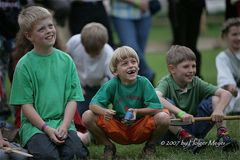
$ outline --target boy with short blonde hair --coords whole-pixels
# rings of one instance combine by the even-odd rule
[[[76,101],[83,100],[81,89],[75,66],[70,56],[69,56],[64,52],[53,47],[56,39],[56,30],[53,23],[53,18],[50,12],[45,8],[37,6],[33,6],[23,9],[21,12],[18,19],[22,36],[33,45],[33,49],[25,54],[19,61],[16,67],[14,74],[10,98],[10,104],[15,105],[21,105],[22,112],[20,134],[20,138],[22,145],[28,149],[29,153],[33,155],[35,159],[72,159],[75,157],[85,159],[88,155],[88,151],[82,143],[77,134],[72,120],[76,109]]]
[[[104,84],[93,98],[89,107],[90,110],[86,111],[83,115],[83,122],[87,128],[99,141],[105,145],[104,152],[104,159],[112,158],[115,156],[116,150],[115,145],[110,141],[112,140],[117,143],[122,144],[138,144],[147,141],[143,150],[143,155],[152,155],[156,153],[155,146],[156,142],[167,129],[169,124],[169,115],[162,111],[162,106],[150,82],[144,77],[138,75],[138,69],[139,61],[137,53],[132,48],[127,46],[117,48],[114,52],[110,64],[110,68],[115,77]],[[124,121],[124,117],[127,111],[133,112],[133,116],[130,121]],[[112,108],[108,106],[112,104]]]
[[[193,116],[200,117],[211,116],[213,122],[197,122],[191,125],[182,127],[174,126],[169,126],[169,134],[166,134],[165,139],[172,140],[181,140],[189,143],[184,147],[188,150],[192,150],[193,153],[197,153],[201,148],[205,147],[203,139],[214,125],[216,125],[218,129],[217,132],[217,142],[223,143],[222,147],[224,151],[234,151],[240,149],[237,141],[231,138],[228,134],[227,129],[223,122],[224,110],[227,106],[231,97],[231,95],[228,91],[224,90],[206,82],[195,76],[196,72],[196,58],[192,50],[184,46],[174,45],[169,50],[167,54],[167,61],[168,69],[170,74],[160,80],[158,85],[155,89],[159,98],[163,97],[169,99],[170,103],[163,103],[166,108],[176,117],[180,118],[184,121],[192,121]]]

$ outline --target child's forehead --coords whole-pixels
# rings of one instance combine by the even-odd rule
[[[33,27],[35,25],[39,25],[45,22],[48,22],[53,23],[53,19],[50,17],[42,17],[44,18],[40,18],[33,22]]]
[[[127,56],[125,57],[121,57],[121,58],[119,62],[127,61],[132,60],[134,60],[132,59],[136,60],[136,58],[132,56]]]
[[[196,61],[194,60],[188,59],[186,59],[177,64],[178,67],[178,65],[189,64],[196,63]]]

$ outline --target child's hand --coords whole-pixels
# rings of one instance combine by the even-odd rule
[[[217,110],[213,111],[213,112],[211,116],[213,122],[222,122],[224,118],[224,114],[223,111],[220,111]]]
[[[68,135],[68,131],[67,128],[62,125],[57,129],[57,138],[60,140],[65,140],[66,139]]]
[[[58,144],[62,144],[66,141],[62,140],[61,141],[58,137],[58,131],[55,129],[48,126],[48,127],[45,128],[45,132],[49,137],[49,138],[53,143]]]
[[[6,147],[10,147],[10,143],[9,142],[4,140],[5,139],[0,139],[0,148]]]
[[[133,118],[129,120],[132,121],[136,120],[137,110],[137,109],[130,108],[127,110],[133,113]]]
[[[112,119],[112,118],[116,113],[116,111],[111,109],[106,109],[104,115],[104,119],[107,120],[107,121]]]
[[[187,122],[194,123],[194,119],[193,115],[187,113],[181,118],[183,122]]]

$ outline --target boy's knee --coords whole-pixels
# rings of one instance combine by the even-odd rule
[[[198,106],[197,113],[198,116],[210,116],[212,113],[214,109],[214,104],[215,106],[218,101],[219,101],[218,97],[214,96],[213,96],[202,100]]]
[[[87,112],[86,110],[82,116],[82,122],[84,126],[86,126],[96,121],[94,121],[95,115],[91,110],[87,110]]]
[[[161,112],[157,113],[154,117],[157,127],[159,126],[164,127],[168,127],[170,124],[170,115],[164,112]]]

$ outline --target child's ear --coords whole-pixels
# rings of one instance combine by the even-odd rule
[[[114,77],[115,76],[118,76],[118,73],[117,72],[113,72]]]
[[[171,64],[169,64],[168,67],[169,72],[172,73],[174,72],[175,66]]]
[[[25,32],[24,35],[26,38],[27,39],[30,41],[31,41],[31,34],[29,32]]]

